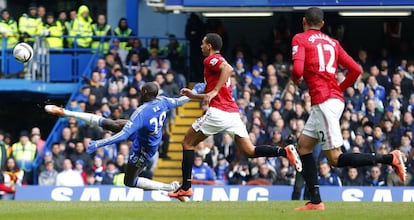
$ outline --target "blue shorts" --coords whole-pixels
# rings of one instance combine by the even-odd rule
[[[157,151],[157,148],[150,148],[148,149],[144,147],[138,146],[132,146],[131,150],[130,150],[128,159],[128,163],[138,168],[143,168],[151,166],[153,157]]]

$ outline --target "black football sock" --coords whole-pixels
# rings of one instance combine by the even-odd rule
[[[378,163],[387,164],[391,165],[392,164],[393,156],[392,154],[375,154],[376,162]]]
[[[183,150],[182,170],[182,185],[181,187],[183,190],[187,190],[192,187],[191,186],[192,172],[192,167],[194,163],[194,157],[195,155],[194,150]]]
[[[277,157],[282,156],[286,157],[286,152],[284,148],[277,146],[265,145],[255,146],[255,157]]]
[[[300,157],[302,161],[303,167],[302,175],[305,180],[306,184],[307,189],[308,188],[310,196],[310,202],[314,204],[318,204],[322,201],[321,200],[317,175],[317,167],[314,159],[312,153],[304,155]]]
[[[357,167],[364,166],[375,165],[377,162],[376,156],[374,154],[362,153],[344,153],[339,156],[337,165],[335,166],[339,167],[343,167],[348,166]]]

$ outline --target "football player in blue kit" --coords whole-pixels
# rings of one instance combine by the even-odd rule
[[[52,105],[45,106],[45,110],[50,113],[63,117],[72,117],[83,120],[92,125],[97,125],[117,133],[109,138],[93,141],[91,141],[86,151],[91,154],[99,148],[124,141],[128,139],[133,142],[129,155],[127,166],[124,179],[125,186],[141,188],[145,190],[158,190],[171,191],[176,189],[180,186],[177,181],[167,184],[138,176],[151,162],[151,160],[158,150],[162,137],[162,128],[166,119],[168,111],[184,104],[190,100],[187,96],[182,96],[178,98],[171,98],[158,96],[159,89],[159,85],[154,82],[148,82],[143,85],[141,91],[140,106],[134,111],[129,120],[113,120],[104,118],[98,115],[81,112],[75,112]],[[205,83],[199,83],[194,86],[193,93],[201,93],[204,91]]]

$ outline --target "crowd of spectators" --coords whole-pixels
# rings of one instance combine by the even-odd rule
[[[407,160],[408,175],[406,184],[400,182],[392,167],[380,164],[371,167],[338,169],[329,166],[320,150],[315,151],[314,155],[318,162],[320,185],[385,186],[413,185],[414,163],[413,137],[414,125],[413,117],[414,103],[414,62],[404,59],[394,61],[389,57],[381,57],[376,60],[367,56],[367,51],[361,50],[355,58],[365,71],[354,85],[345,91],[346,107],[341,120],[342,135],[344,139],[343,152],[387,153],[395,149],[401,150]],[[92,157],[84,151],[91,140],[109,137],[112,133],[73,118],[67,118],[65,127],[61,132],[61,138],[48,149],[43,150],[44,145],[39,128],[33,128],[30,133],[26,131],[21,131],[19,141],[11,143],[10,135],[0,130],[0,165],[3,172],[0,181],[0,190],[3,198],[12,198],[16,185],[33,183],[33,169],[37,169],[38,185],[55,185],[76,186],[96,184],[107,184],[122,185],[125,166],[128,158],[129,146],[128,142],[99,149]],[[176,57],[181,53],[177,42],[172,35],[170,41],[162,50],[156,37],[152,39],[150,47],[145,48],[138,37],[126,42],[121,38],[115,38],[108,42],[108,50],[103,57],[99,58],[89,78],[85,77],[81,89],[69,105],[68,110],[94,113],[110,119],[127,119],[139,105],[139,97],[141,86],[147,81],[155,81],[161,86],[160,95],[175,97],[179,96],[179,89],[186,86],[186,78],[175,71]],[[236,48],[233,58],[227,60],[234,66],[234,73],[231,77],[233,96],[239,107],[241,116],[247,127],[251,141],[257,145],[267,144],[284,146],[289,143],[295,143],[310,113],[310,97],[305,85],[296,86],[289,81],[291,62],[285,53],[276,51],[271,58],[262,53],[255,58],[245,58],[243,48]],[[248,159],[239,152],[230,134],[222,133],[208,138],[197,146],[193,170],[194,182],[200,184],[226,184],[237,185],[256,184],[279,185],[294,185],[298,175],[285,158],[263,158]],[[168,159],[168,124],[163,131],[163,140],[160,147],[159,158]],[[158,159],[156,157],[152,165],[141,175],[151,178]],[[124,30],[128,22],[122,18],[118,27],[106,34]],[[31,167],[36,155],[42,155],[43,161],[39,167]],[[346,74],[346,70],[338,68],[337,78],[340,82]],[[106,24],[104,16],[100,14],[97,24]],[[80,14],[85,20],[86,8]],[[71,17],[76,20],[76,10]],[[206,105],[201,102],[201,108],[205,109]],[[174,113],[169,113],[172,119]]]

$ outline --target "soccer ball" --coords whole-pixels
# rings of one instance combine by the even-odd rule
[[[22,42],[16,45],[13,50],[13,55],[16,60],[20,62],[25,63],[31,60],[33,56],[33,49],[29,44]]]

